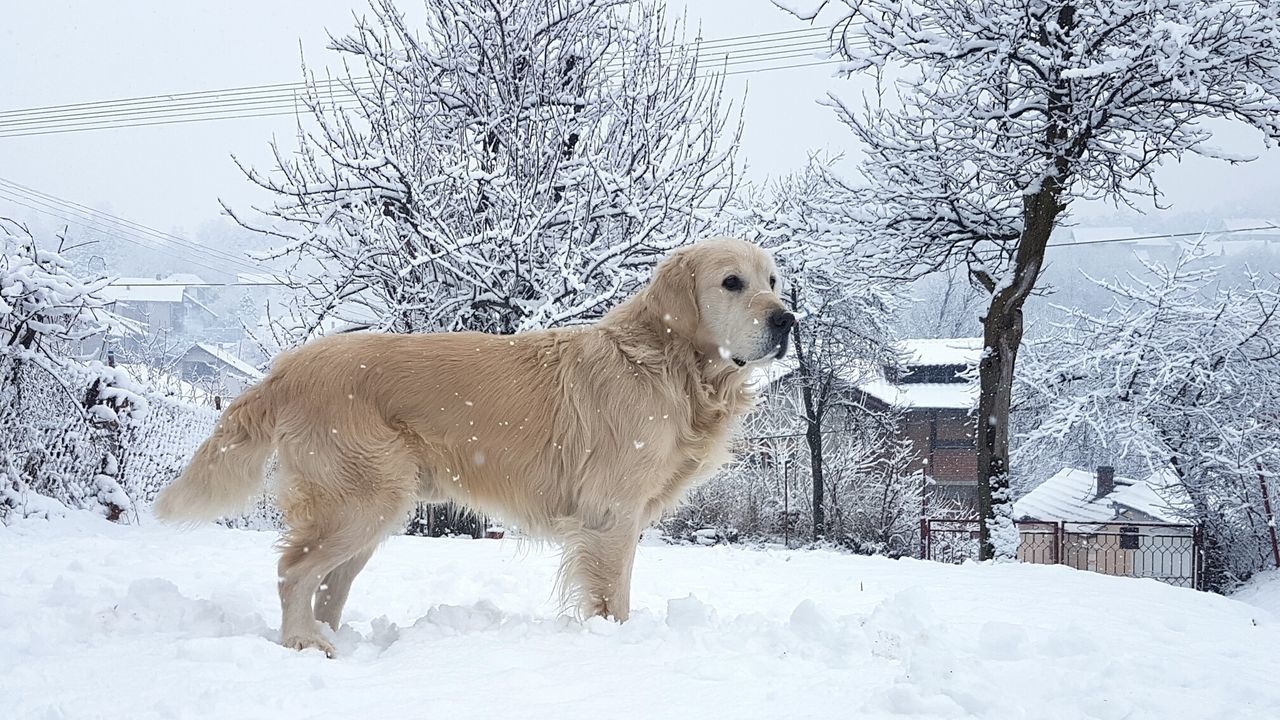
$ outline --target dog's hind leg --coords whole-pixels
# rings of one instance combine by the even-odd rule
[[[376,544],[358,552],[325,576],[316,593],[314,606],[316,620],[327,624],[336,631],[340,625],[341,617],[353,580],[364,567],[376,549]]]
[[[413,501],[415,474],[411,465],[396,456],[393,448],[386,453],[371,455],[380,462],[349,463],[334,476],[333,484],[323,488],[295,483],[292,506],[286,514],[291,528],[282,545],[278,577],[282,614],[281,636],[283,645],[296,649],[315,647],[332,657],[335,649],[322,636],[317,627],[317,609],[322,620],[336,627],[351,582],[379,542],[401,523]],[[335,583],[321,592],[321,586],[331,574]]]

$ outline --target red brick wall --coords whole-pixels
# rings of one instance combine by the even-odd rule
[[[916,457],[909,469],[914,470],[925,469],[927,460],[927,473],[940,483],[977,483],[978,475],[976,446],[973,442],[973,420],[967,413],[943,410],[916,410],[907,412],[902,432],[911,441]],[[969,441],[969,447],[938,447],[945,444],[949,441]]]

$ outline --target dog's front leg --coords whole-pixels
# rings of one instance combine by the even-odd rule
[[[589,526],[578,525],[563,536],[565,544],[561,572],[568,591],[575,598],[583,617],[597,616],[608,617],[623,622],[629,618],[631,577],[640,528],[631,518],[619,518],[611,515],[607,521]]]

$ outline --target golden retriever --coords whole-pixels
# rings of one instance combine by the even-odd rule
[[[326,337],[280,356],[267,377],[232,403],[179,479],[158,496],[154,510],[163,520],[193,522],[233,513],[262,488],[265,462],[274,449],[285,475],[279,494],[287,525],[278,572],[284,646],[335,652],[316,627],[317,619],[336,629],[352,582],[383,538],[402,526],[414,503],[451,501],[510,521],[532,535],[562,543],[561,588],[585,614],[627,619],[633,558],[641,530],[679,502],[685,490],[725,462],[731,423],[752,404],[745,382],[752,367],[783,357],[794,318],[777,295],[777,269],[771,257],[753,244],[730,238],[713,238],[677,250],[659,264],[649,285],[593,325],[501,336],[476,333],[402,334],[355,333]]]

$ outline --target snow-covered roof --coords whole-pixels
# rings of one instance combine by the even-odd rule
[[[893,347],[905,365],[952,365],[956,364],[975,365],[979,362],[983,348],[983,338],[964,338],[922,339],[907,339],[896,342]]]
[[[196,343],[193,347],[198,348],[222,362],[247,378],[255,380],[263,377],[263,373],[256,368],[230,353],[214,345],[205,343]]]
[[[861,391],[891,406],[908,409],[951,409],[968,411],[976,408],[979,394],[979,387],[976,381],[967,380],[947,383],[891,382],[878,367],[867,380],[866,376],[854,383]],[[983,338],[945,338],[941,339],[906,339],[894,343],[894,349],[903,365],[909,367],[963,365],[972,367],[979,362],[983,349]]]
[[[1143,481],[1124,487],[1119,487],[1107,497],[1116,504],[1145,514],[1163,522],[1183,522],[1192,516],[1192,508],[1190,498],[1181,482],[1169,470],[1154,473]]]
[[[191,273],[174,273],[161,279],[150,277],[120,277],[109,283],[102,291],[102,295],[109,300],[128,302],[159,302],[180,303],[184,301],[184,295],[188,286],[203,286],[209,284],[199,276]]]
[[[173,273],[164,279],[164,282],[175,283],[179,283],[189,285],[207,285],[208,283],[198,275],[191,273]]]
[[[102,296],[110,301],[143,302],[182,303],[185,291],[185,285],[172,283],[167,280],[159,280],[152,278],[119,278],[101,289]]]
[[[971,410],[977,407],[979,388],[977,382],[947,383],[914,383],[894,384],[881,377],[858,384],[858,388],[867,394],[891,406],[908,409],[944,409]]]
[[[1072,468],[1064,468],[1043,482],[1026,495],[1014,503],[1014,519],[1026,518],[1049,521],[1100,522],[1113,519],[1117,516],[1109,499],[1096,497],[1096,477],[1094,472]],[[1115,476],[1116,486],[1133,484],[1132,479]]]
[[[1119,511],[1125,509],[1134,510],[1163,522],[1180,522],[1184,520],[1189,503],[1184,489],[1163,473],[1156,473],[1143,480],[1115,476],[1115,490],[1100,498],[1096,497],[1097,481],[1095,472],[1073,468],[1064,468],[1014,503],[1014,518],[1019,519],[1077,522],[1108,522],[1120,518]]]

